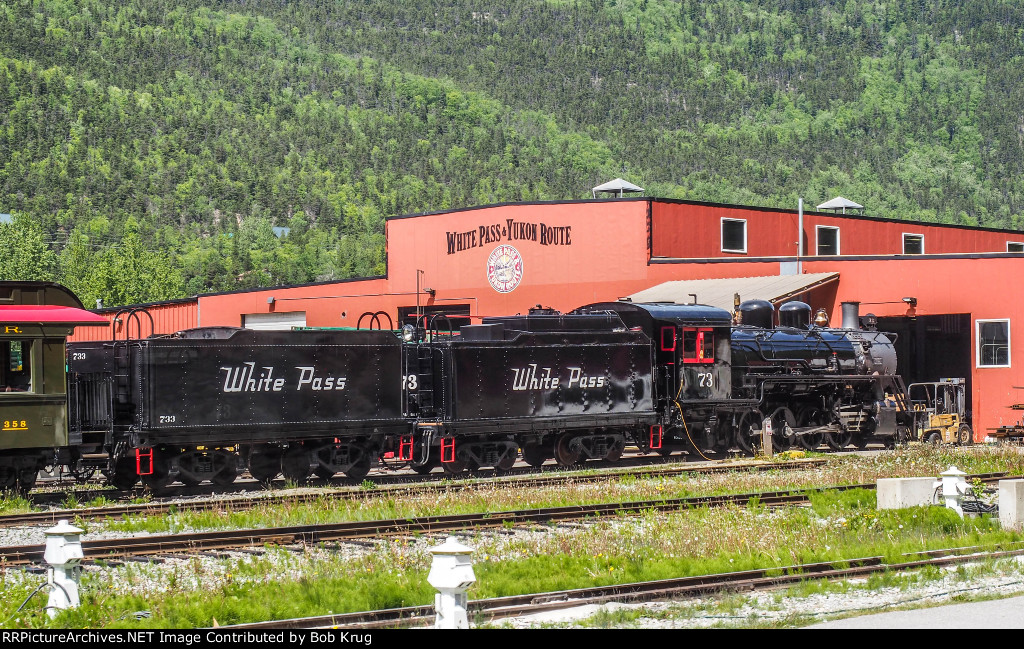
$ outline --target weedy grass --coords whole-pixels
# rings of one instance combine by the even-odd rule
[[[940,449],[921,445],[868,457],[852,456],[830,456],[827,466],[819,468],[757,472],[742,470],[717,474],[696,474],[667,477],[661,476],[628,475],[609,482],[571,482],[555,487],[536,488],[507,482],[477,482],[471,490],[454,489],[437,493],[397,497],[388,489],[364,483],[357,489],[363,497],[353,500],[325,497],[311,503],[261,506],[234,511],[229,503],[212,512],[180,512],[173,516],[131,517],[107,524],[110,531],[129,532],[169,533],[174,529],[224,529],[265,527],[269,521],[278,526],[308,524],[312,522],[337,522],[440,515],[601,503],[680,498],[785,489],[811,489],[825,485],[870,483],[881,477],[936,475],[953,463],[969,473],[986,473],[999,470],[1015,474],[1024,474],[1024,455],[998,448]],[[865,509],[874,508],[873,502],[860,505]]]
[[[26,513],[32,511],[32,503],[23,497],[17,494],[9,492],[0,492],[0,515],[7,514],[15,514]]]
[[[937,506],[876,512],[874,491],[856,488],[845,492],[815,492],[805,508],[770,508],[755,502],[748,507],[696,508],[669,514],[650,512],[593,521],[584,526],[537,526],[514,533],[473,532],[461,536],[473,548],[477,582],[469,592],[472,599],[754,569],[784,570],[791,565],[881,556],[890,562],[906,561],[904,554],[929,549],[1023,542],[1024,535],[1002,530],[992,517],[960,519],[954,512]],[[436,538],[381,539],[371,548],[337,545],[311,547],[300,553],[270,548],[265,555],[211,561],[198,559],[166,565],[135,564],[85,573],[82,606],[51,621],[42,612],[42,601],[15,615],[17,595],[27,596],[36,577],[0,570],[12,596],[0,599],[0,619],[11,617],[14,626],[183,628],[431,603],[435,591],[425,582],[430,563],[429,548],[441,542]],[[532,488],[482,484],[472,490],[399,497],[378,487],[362,500],[320,499],[316,503],[267,506],[243,511],[183,512],[145,519],[134,517],[106,524],[106,529],[168,531],[231,527],[256,527],[561,505],[570,503],[623,501],[621,488],[634,500],[677,497],[676,493],[701,494],[861,483],[893,475],[935,475],[953,462],[968,472],[1021,471],[1021,456],[980,449],[976,454],[929,449],[903,450],[870,458],[830,458],[828,467],[794,472],[715,474],[674,479],[638,477],[601,484],[575,483],[558,488]],[[871,588],[905,582],[887,574],[868,579]],[[726,625],[760,624],[764,621],[731,620],[726,602],[721,610]],[[939,578],[941,571],[934,569],[917,573],[917,579]],[[792,588],[811,591],[828,587],[808,582]],[[802,622],[796,618],[770,624],[790,625]],[[736,599],[736,611],[742,610],[744,599]],[[613,624],[611,615],[597,624]],[[994,468],[1001,457],[1008,465]]]
[[[625,626],[634,626],[638,620],[644,617],[649,617],[649,613],[642,609],[616,609],[610,610],[602,607],[598,612],[582,621],[579,626],[594,628],[615,628]]]

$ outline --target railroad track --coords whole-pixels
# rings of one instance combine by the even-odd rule
[[[111,561],[140,557],[225,550],[271,545],[314,544],[358,539],[534,524],[544,524],[651,511],[671,511],[699,507],[718,507],[731,504],[746,505],[756,501],[767,506],[795,505],[808,503],[809,491],[793,490],[787,491],[598,504],[508,511],[349,522],[330,524],[162,535],[89,541],[81,541],[86,562]],[[0,546],[0,565],[21,566],[41,562],[43,557],[43,546]],[[841,490],[872,487],[871,485],[850,485],[831,488]]]
[[[217,499],[194,501],[160,501],[138,504],[129,504],[82,509],[67,509],[0,515],[0,528],[31,525],[55,524],[58,520],[99,520],[129,516],[153,516],[166,514],[172,511],[190,511],[195,512],[222,509],[243,510],[265,505],[298,504],[326,499],[356,500],[382,495],[405,495],[468,489],[494,485],[499,478],[451,481],[440,480],[423,484],[423,476],[409,477],[417,480],[415,485],[400,485],[370,489],[354,487],[338,491],[274,495],[262,495],[246,498]],[[587,474],[567,473],[537,476],[533,474],[512,478],[501,476],[500,480],[508,480],[516,486],[529,487],[541,487],[563,484],[568,481],[581,482],[611,481],[627,475],[646,478],[694,473],[704,474],[743,471],[795,470],[818,467],[826,463],[825,459],[809,459],[779,463],[751,462],[709,465],[684,465],[608,471]]]
[[[165,534],[81,541],[86,562],[109,561],[222,551],[267,546],[311,545],[366,538],[534,524],[545,524],[653,511],[668,512],[701,507],[723,507],[727,505],[747,505],[756,502],[768,507],[806,505],[811,492],[826,490],[873,489],[874,484],[850,484],[818,488],[688,497],[675,499],[492,512],[350,522],[235,530]],[[37,546],[0,546],[0,566],[26,566],[42,562],[43,547]],[[1006,479],[1005,474],[982,474],[972,477],[987,481]]]
[[[956,565],[984,559],[1017,556],[1024,556],[1024,544],[1018,543],[1005,546],[957,548],[905,554],[906,562],[886,563],[883,557],[877,556],[825,563],[806,564],[766,569],[706,575],[542,593],[538,593],[469,601],[467,608],[471,621],[477,624],[495,620],[612,601],[635,603],[719,593],[768,589],[813,579],[838,579],[867,576],[884,572]],[[400,608],[222,626],[221,629],[242,630],[333,628],[340,629],[371,629],[422,626],[434,623],[434,606],[415,606]]]
[[[874,489],[875,484],[854,484],[812,489],[640,501],[492,512],[348,522],[328,524],[206,532],[82,541],[85,562],[114,561],[144,557],[230,550],[271,545],[313,544],[416,534],[425,534],[498,527],[546,524],[651,511],[665,512],[700,507],[719,507],[729,505],[747,505],[754,502],[767,506],[789,506],[809,503],[809,493],[828,490]],[[41,545],[0,547],[0,566],[25,566],[42,562],[44,549]],[[1005,473],[972,475],[986,482],[1005,479]]]

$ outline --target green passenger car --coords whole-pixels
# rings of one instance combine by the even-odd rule
[[[70,451],[67,410],[66,367],[66,338],[79,325],[108,325],[108,320],[86,310],[76,296],[63,286],[51,282],[0,281],[0,490],[28,492],[35,483],[37,473],[47,465],[62,464]]]

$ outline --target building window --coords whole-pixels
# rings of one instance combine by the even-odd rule
[[[976,320],[977,353],[977,367],[1010,367],[1009,344],[1010,322],[1007,318],[1003,320]]]
[[[903,233],[903,254],[908,255],[915,255],[924,254],[924,236],[919,234],[911,234]]]
[[[817,255],[823,256],[840,254],[840,239],[838,227],[822,226],[817,226],[816,230],[817,242]]]
[[[1024,252],[1024,242],[1007,242],[1006,247],[1006,252]]]
[[[722,251],[726,252],[747,253],[747,243],[746,220],[728,219],[722,218]]]

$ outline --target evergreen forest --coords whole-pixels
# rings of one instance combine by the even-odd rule
[[[0,210],[1,278],[60,280],[91,306],[97,298],[112,306],[183,297],[200,293],[385,274],[384,220],[392,216],[503,202],[589,198],[591,187],[619,176],[645,188],[648,196],[787,208],[817,204],[841,194],[865,206],[871,216],[1018,229],[1024,226],[1024,3],[1015,0],[326,0],[8,0],[0,5]]]

